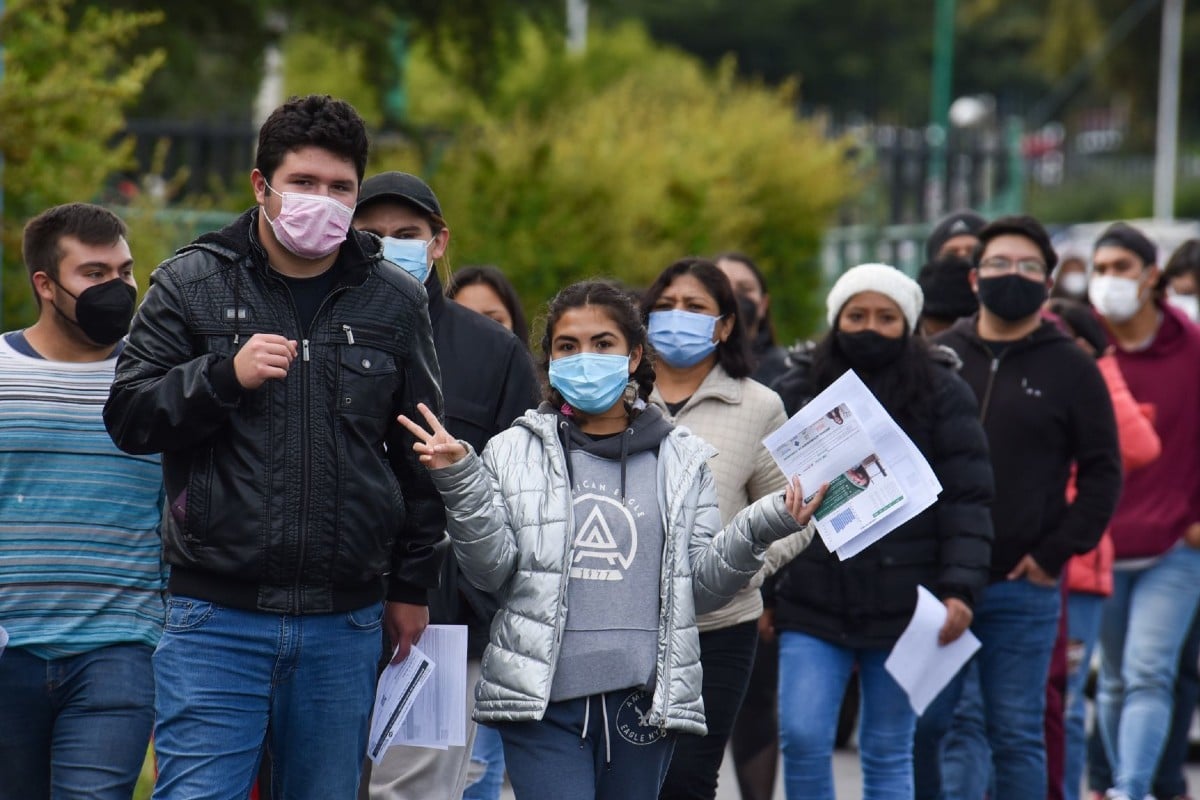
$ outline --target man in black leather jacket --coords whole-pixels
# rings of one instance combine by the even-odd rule
[[[368,153],[365,127],[352,106],[328,97],[292,98],[263,123],[251,180],[258,205],[221,231],[205,235],[159,266],[130,334],[105,411],[106,426],[118,446],[131,453],[161,452],[168,508],[164,522],[164,553],[171,570],[165,634],[155,656],[158,797],[245,796],[268,735],[277,790],[287,797],[353,797],[357,791],[384,625],[403,657],[428,623],[426,592],[436,586],[445,550],[444,509],[396,416],[415,413],[419,401],[441,415],[440,378],[422,284],[383,258],[379,239],[348,229]]]

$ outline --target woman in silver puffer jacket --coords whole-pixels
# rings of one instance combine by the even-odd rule
[[[517,798],[656,798],[677,733],[705,733],[696,614],[722,606],[757,572],[768,544],[807,526],[824,490],[805,503],[798,482],[747,507],[722,529],[714,482],[707,463],[713,449],[686,429],[673,427],[645,399],[653,387],[654,370],[640,314],[627,294],[607,282],[586,282],[566,288],[550,303],[543,349],[550,386],[547,403],[492,439],[480,457],[450,435],[426,412],[427,429],[401,418],[417,439],[416,447],[446,502],[448,529],[463,574],[480,589],[498,594],[502,606],[493,623],[476,694],[476,720],[498,726]]]

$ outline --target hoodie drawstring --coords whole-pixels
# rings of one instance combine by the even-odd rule
[[[605,744],[605,764],[606,768],[611,768],[612,759],[611,752],[611,744],[608,720],[605,693],[600,693]],[[580,749],[583,749],[588,734],[588,730],[590,719],[590,701],[591,697],[590,695],[585,698],[585,713],[581,733]]]
[[[612,760],[611,755],[611,749],[610,734],[607,714],[605,694],[601,693],[601,701],[605,740],[605,763],[606,769],[611,767]]]
[[[629,440],[634,431],[631,427],[621,435],[620,474],[620,499],[624,502],[626,495],[626,471]]]

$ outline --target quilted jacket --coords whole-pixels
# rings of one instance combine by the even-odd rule
[[[447,527],[461,571],[477,588],[498,594],[502,607],[493,622],[476,692],[475,718],[481,722],[539,720],[546,710],[566,617],[567,581],[573,550],[575,528],[566,456],[555,425],[570,424],[554,414],[531,410],[489,442],[480,458],[472,450],[464,460],[431,474],[447,505]],[[714,450],[686,428],[674,428],[659,447],[657,492],[665,530],[660,587],[656,682],[649,721],[660,728],[698,735],[706,734],[696,613],[713,610],[728,602],[759,569],[767,545],[799,528],[786,510],[781,493],[773,493],[742,511],[722,530],[714,480],[707,463]]]

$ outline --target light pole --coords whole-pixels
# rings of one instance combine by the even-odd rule
[[[1182,48],[1181,35],[1184,12],[1184,0],[1163,0],[1155,166],[1154,172],[1153,213],[1155,220],[1169,220],[1174,218],[1175,179],[1176,174],[1181,55]]]
[[[933,64],[931,83],[930,138],[930,161],[927,182],[928,214],[932,219],[941,216],[944,196],[943,184],[946,171],[946,157],[950,102],[952,87],[955,9],[955,0],[936,0],[934,25]]]

